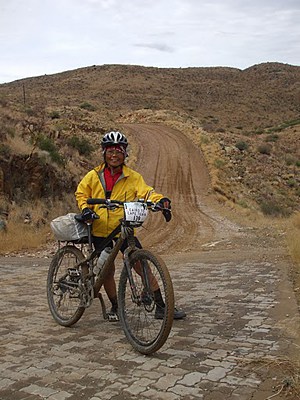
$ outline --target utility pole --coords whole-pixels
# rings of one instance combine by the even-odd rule
[[[23,100],[25,106],[26,104],[26,98],[25,85],[23,81]]]

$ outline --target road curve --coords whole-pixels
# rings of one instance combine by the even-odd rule
[[[142,238],[144,246],[152,246],[163,252],[181,252],[200,249],[202,244],[217,238],[220,229],[223,225],[224,219],[216,215],[211,205],[213,199],[208,193],[210,185],[209,175],[202,152],[180,131],[164,125],[156,124],[124,124],[123,128],[130,138],[134,141],[137,148],[137,162],[134,168],[142,173],[147,183],[154,187],[156,191],[172,199],[172,205],[173,217],[171,222],[166,224],[162,216],[155,214],[150,217],[145,229],[137,234]]]

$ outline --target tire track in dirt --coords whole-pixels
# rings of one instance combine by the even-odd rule
[[[142,173],[147,183],[155,188],[155,190],[172,199],[173,220],[167,225],[161,215],[151,215],[145,226],[146,230],[141,230],[138,234],[141,238],[145,247],[154,247],[160,251],[186,251],[200,249],[202,244],[214,239],[221,227],[210,206],[212,198],[208,195],[210,179],[201,150],[179,131],[173,128],[158,124],[124,124],[124,130],[136,143],[138,148],[135,169]]]

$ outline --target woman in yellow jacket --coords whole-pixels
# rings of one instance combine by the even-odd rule
[[[171,209],[170,200],[162,195],[155,192],[153,188],[147,185],[141,175],[124,164],[127,153],[128,140],[123,133],[116,131],[112,131],[105,134],[101,142],[104,159],[103,163],[87,173],[78,185],[75,195],[79,207],[85,220],[90,220],[93,213],[97,213],[100,218],[93,221],[93,242],[96,249],[101,247],[103,240],[119,225],[119,221],[123,216],[123,209],[110,210],[88,205],[87,198],[103,198],[122,201],[133,201],[141,198],[161,203],[164,208]],[[105,280],[104,285],[105,290],[112,305],[110,314],[108,315],[110,320],[117,320],[117,295],[116,286],[114,278],[115,269],[113,268]],[[163,306],[159,288],[154,294],[156,299],[156,303],[160,306],[156,315],[157,318],[163,318]],[[179,319],[185,317],[185,312],[175,309],[174,314],[174,318]],[[167,210],[163,211],[167,223],[171,218],[171,212]],[[137,248],[142,247],[137,238],[135,238]],[[127,246],[126,241],[120,251],[124,251]]]

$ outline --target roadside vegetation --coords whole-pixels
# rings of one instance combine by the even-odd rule
[[[262,357],[255,359],[247,359],[242,361],[242,364],[247,365],[255,370],[257,374],[269,375],[273,377],[273,394],[263,400],[282,399],[283,397],[288,400],[295,400],[300,398],[300,365],[299,361],[286,359],[274,359],[270,357]]]
[[[0,219],[0,238],[1,242],[0,251],[0,255],[10,255],[14,253],[20,253],[28,251],[34,253],[42,250],[47,245],[54,241],[49,224],[51,220],[58,216],[71,212],[78,212],[73,195],[67,195],[62,198],[60,202],[44,202],[40,200],[28,201],[22,206],[18,205],[13,206],[4,213],[0,203],[0,209],[7,218]]]
[[[300,308],[300,212],[296,212],[290,219],[287,231],[287,245],[293,262],[292,277],[294,285],[294,289],[296,297]]]
[[[290,228],[288,231],[287,240],[288,246],[290,250],[290,253],[295,263],[299,264],[299,275],[300,273],[300,212],[297,212],[291,217],[290,222]]]

